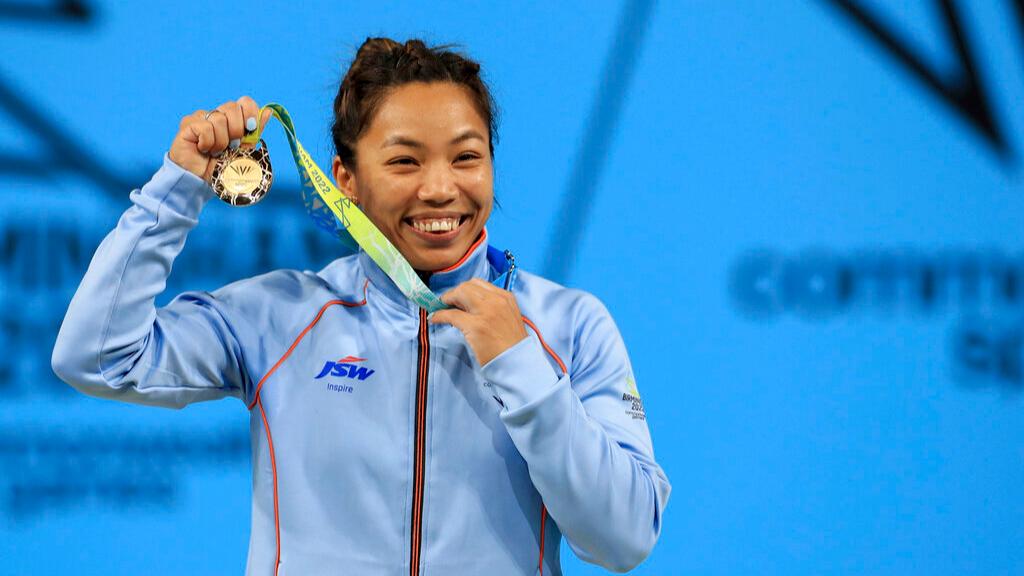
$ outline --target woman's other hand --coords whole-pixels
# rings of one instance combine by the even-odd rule
[[[225,149],[239,147],[243,136],[248,132],[256,128],[256,118],[260,108],[254,100],[248,96],[243,96],[237,100],[225,102],[212,111],[198,110],[182,118],[178,132],[171,145],[168,155],[173,162],[184,169],[209,182],[216,161]],[[273,113],[268,108],[264,113],[260,122],[261,130]]]
[[[430,323],[435,324],[451,324],[461,331],[477,358],[480,367],[528,336],[514,295],[510,292],[497,287],[478,278],[474,278],[455,287],[440,297],[441,301],[454,307],[434,312],[430,317]]]

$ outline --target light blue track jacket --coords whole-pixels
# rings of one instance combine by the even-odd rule
[[[620,573],[645,560],[658,538],[671,484],[654,458],[649,432],[623,341],[606,308],[593,296],[521,271],[512,288],[529,328],[527,337],[481,367],[461,333],[453,326],[427,324],[425,313],[408,300],[365,252],[339,258],[319,272],[280,270],[235,282],[212,292],[185,292],[159,310],[154,302],[212,190],[199,178],[165,158],[162,167],[147,184],[131,193],[132,205],[100,245],[67,312],[52,356],[54,372],[86,395],[181,409],[189,403],[234,396],[249,408],[253,471],[252,520],[247,575],[333,575],[560,575],[559,546],[563,535],[579,558]],[[437,295],[475,276],[490,281],[505,271],[505,255],[487,246],[486,232],[455,268],[433,274],[428,284]]]

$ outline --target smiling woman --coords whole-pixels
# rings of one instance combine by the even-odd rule
[[[497,131],[496,109],[486,85],[479,76],[479,64],[443,48],[428,49],[420,40],[411,40],[402,45],[384,37],[365,41],[342,82],[334,104],[335,119],[331,131],[337,154],[332,171],[340,189],[360,206],[417,271],[443,270],[457,261],[483,232],[493,204],[493,157]]]
[[[208,182],[218,157],[269,119],[249,96],[185,116],[159,171],[131,195],[132,205],[97,251],[67,313],[53,352],[53,370],[76,389],[94,396],[169,408],[233,395],[249,408],[253,460],[252,519],[247,574],[478,574],[505,575],[560,574],[559,547],[562,537],[581,559],[624,573],[645,560],[658,538],[671,487],[655,456],[626,347],[607,309],[590,293],[569,289],[516,268],[511,251],[491,247],[485,227],[493,205],[494,107],[477,63],[445,48],[428,48],[423,42],[368,38],[341,82],[335,104],[333,177],[340,191],[356,204],[379,232],[317,273],[279,270],[207,292],[185,292],[161,309],[153,306],[187,237],[213,193]],[[387,239],[440,303],[431,314],[404,294],[391,270],[368,255]]]
[[[369,126],[362,135],[354,135],[355,146],[345,153],[348,165],[337,155],[334,160],[333,172],[339,188],[354,201],[418,271],[442,270],[456,262],[482,233],[493,204],[493,165],[489,144],[487,121],[480,115],[467,88],[451,82],[428,82],[417,81],[388,89],[385,104],[375,113]]]

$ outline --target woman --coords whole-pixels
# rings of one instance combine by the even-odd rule
[[[493,204],[493,142],[496,136],[492,101],[475,62],[445,49],[378,38],[365,41],[342,81],[335,102],[333,175],[339,189],[357,204],[449,308],[430,314],[411,302],[365,251],[339,258],[318,273],[281,270],[237,282],[210,293],[189,291],[158,310],[153,305],[187,236],[212,193],[208,183],[216,158],[257,126],[258,105],[248,96],[185,117],[159,172],[131,196],[132,204],[99,248],[69,309],[52,356],[55,373],[87,395],[172,407],[229,396],[240,398],[250,410],[254,498],[247,574],[560,574],[558,548],[563,535],[580,558],[618,572],[628,571],[647,557],[657,538],[671,486],[655,459],[624,344],[609,314],[595,297],[524,272],[511,276],[511,255],[489,247],[485,226]],[[515,278],[506,289],[492,284],[498,278]]]

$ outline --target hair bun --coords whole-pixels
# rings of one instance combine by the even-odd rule
[[[390,54],[402,49],[402,45],[395,41],[389,38],[379,37],[368,37],[357,51],[355,59],[356,62],[364,58]]]
[[[410,39],[402,43],[386,37],[367,37],[358,50],[343,78],[334,102],[334,120],[331,131],[337,153],[346,167],[354,168],[355,143],[368,126],[389,89],[411,82],[446,82],[460,85],[469,90],[475,107],[489,128],[491,156],[497,139],[497,111],[489,90],[480,76],[480,65],[465,55],[449,49],[452,45],[428,47],[421,39]]]

